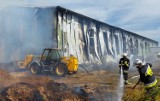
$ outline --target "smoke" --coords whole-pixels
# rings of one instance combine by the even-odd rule
[[[22,0],[15,0],[5,1],[1,0],[0,2],[1,6],[0,7],[0,11],[7,7],[7,6],[14,5],[18,5],[25,4],[24,0],[22,3]]]
[[[24,58],[26,54],[32,54],[37,55],[41,54],[42,50],[46,48],[56,47],[56,42],[55,44],[53,36],[54,32],[54,10],[51,8],[47,7],[42,9],[37,7],[32,6],[28,7],[27,2],[20,2],[20,0],[15,0],[10,2],[6,2],[0,1],[2,5],[0,8],[0,56],[0,62],[5,62],[16,61]]]

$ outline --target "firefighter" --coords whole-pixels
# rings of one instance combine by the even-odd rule
[[[119,62],[119,67],[121,71],[122,68],[123,72],[124,82],[126,84],[130,83],[128,81],[128,72],[130,64],[130,60],[127,58],[127,54],[125,53],[123,53],[122,57]]]
[[[136,59],[138,60],[135,60],[134,64],[138,70],[140,77],[139,81],[137,83],[134,87],[135,89],[136,85],[138,85],[139,82],[143,82],[146,90],[146,94],[149,94],[149,97],[153,99],[151,100],[155,99],[155,98],[157,91],[157,81],[154,75],[153,74],[152,67],[151,69],[152,65],[152,64],[149,63],[143,64],[141,60],[140,59]]]

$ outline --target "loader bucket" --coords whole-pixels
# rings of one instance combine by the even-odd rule
[[[25,61],[19,62],[18,61],[18,66],[21,68],[25,68],[31,63],[33,59],[33,55],[27,55],[24,60]]]

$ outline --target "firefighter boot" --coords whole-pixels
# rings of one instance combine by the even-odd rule
[[[126,85],[129,84],[128,80],[125,80],[124,84]]]

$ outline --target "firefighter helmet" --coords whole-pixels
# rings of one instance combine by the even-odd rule
[[[126,57],[127,55],[127,53],[123,53],[123,56]]]
[[[142,61],[139,59],[137,59],[134,61],[134,65],[137,65],[135,66],[140,65],[142,64]]]
[[[159,54],[158,52],[157,57],[160,58],[160,53]]]

